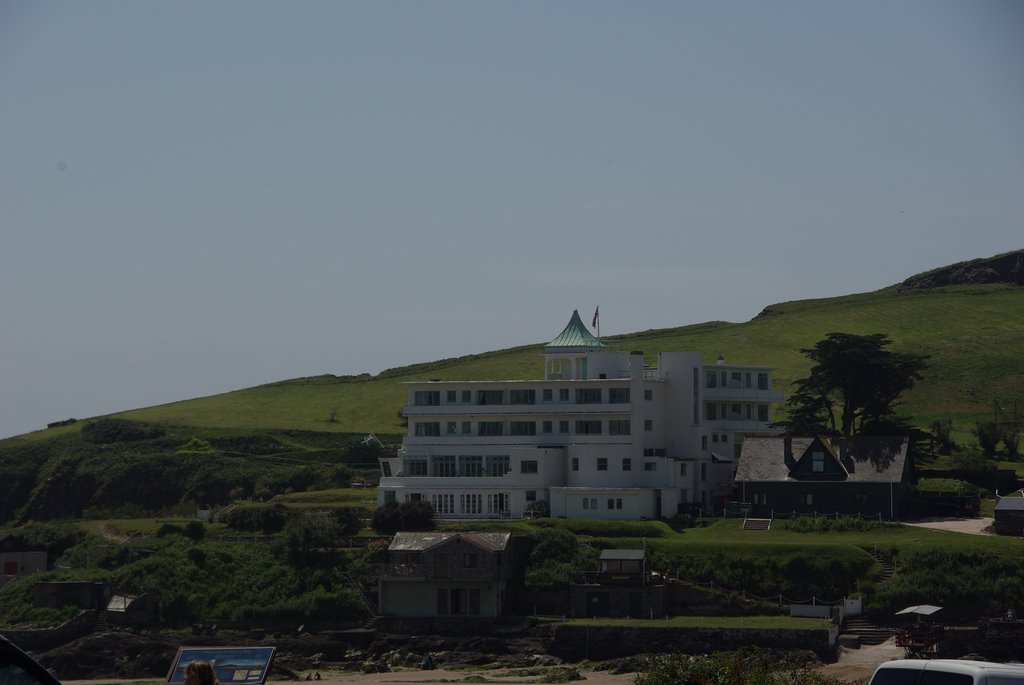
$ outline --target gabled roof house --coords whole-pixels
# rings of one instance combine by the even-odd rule
[[[906,489],[911,480],[907,437],[751,437],[744,441],[735,477],[737,499],[748,506],[751,517],[770,518],[779,515],[821,513],[899,519],[906,513]]]
[[[514,572],[509,533],[487,533],[444,531],[397,533],[388,549],[389,562],[378,571],[379,613],[383,615],[414,617],[462,616],[495,617],[505,613],[507,604],[506,590]]]

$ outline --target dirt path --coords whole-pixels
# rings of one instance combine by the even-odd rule
[[[825,674],[852,683],[867,683],[877,666],[890,660],[904,657],[904,649],[895,645],[895,638],[891,638],[878,646],[863,646],[858,649],[840,647],[839,657],[836,663],[823,665],[819,670]]]
[[[981,517],[977,518],[965,519],[952,518],[954,519],[934,518],[911,522],[904,522],[905,525],[922,528],[979,535],[992,535],[991,529],[994,519],[990,517]]]

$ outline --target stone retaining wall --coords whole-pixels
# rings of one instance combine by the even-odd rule
[[[562,624],[551,627],[550,653],[565,660],[604,659],[620,658],[647,653],[673,653],[700,654],[739,649],[753,645],[764,648],[813,650],[822,661],[835,661],[838,636],[837,628],[810,630],[782,629],[768,630],[721,628],[658,628]]]

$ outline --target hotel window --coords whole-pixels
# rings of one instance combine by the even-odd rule
[[[631,471],[631,458],[622,458],[622,471]]]
[[[718,443],[719,441],[719,436],[717,433],[713,433],[712,436],[712,442],[714,443]]]
[[[736,385],[734,386],[739,386],[742,382],[742,373],[738,371],[733,371],[735,372],[731,372],[731,381]]]
[[[467,514],[482,514],[482,494],[463,494],[460,496],[462,513]]]
[[[414,394],[414,404],[417,406],[435,406],[440,404],[440,391],[416,391]]]
[[[644,472],[652,472],[657,470],[657,462],[644,462]]]
[[[456,459],[454,455],[436,455],[431,457],[431,463],[432,477],[457,477],[456,463]]]
[[[752,375],[749,371],[745,375],[745,387],[749,388],[752,387]]]
[[[425,457],[419,458],[410,458],[405,461],[405,470],[408,476],[428,476],[428,465]]]
[[[564,434],[568,434],[570,425],[569,421],[559,421],[559,433]]]
[[[452,422],[447,422],[446,426],[446,430],[447,434],[457,434],[457,422],[451,421]]]
[[[571,469],[574,471],[579,471],[579,458],[574,456],[571,460]]]
[[[685,463],[680,463],[680,476],[684,476],[684,478],[687,474],[687,464]]]
[[[706,420],[713,421],[717,420],[717,404],[713,403],[707,403],[705,410],[705,416]]]
[[[730,409],[730,418],[735,419],[739,419],[742,415],[742,407],[740,403],[732,403]]]
[[[441,514],[454,514],[454,494],[444,493],[434,494],[431,497],[431,502],[436,513]],[[438,555],[439,557],[444,555]]]
[[[586,421],[584,420],[579,420],[575,422],[576,426],[575,432],[578,434],[601,434],[601,421],[597,420]]]
[[[461,427],[461,432],[464,434],[472,434],[472,423],[469,421],[463,421]]]
[[[597,458],[596,463],[596,471],[608,471],[608,458]]]
[[[499,405],[503,403],[503,391],[499,390],[480,390],[477,394],[477,404],[482,405]]]
[[[553,433],[553,422],[548,420],[542,422],[542,432],[545,434],[549,434]]]
[[[478,436],[501,436],[503,433],[503,423],[499,421],[497,422],[478,422]]]
[[[517,436],[529,436],[536,435],[536,423],[532,421],[512,421],[510,424],[510,435]]]
[[[502,477],[510,471],[510,457],[504,455],[498,456],[492,455],[486,457],[486,473],[488,477]]]
[[[549,402],[553,401],[553,389],[547,388],[542,390],[542,398],[544,402]]]
[[[472,402],[472,390],[463,390],[461,394],[462,399],[462,403],[468,404]]]
[[[489,514],[501,514],[507,511],[508,496],[503,493],[499,493],[495,494],[487,494],[487,505]]]
[[[483,469],[483,460],[482,456],[476,455],[470,455],[468,456],[459,456],[459,463],[460,475],[464,477],[482,477],[484,472]]]
[[[416,422],[414,430],[417,437],[435,437],[440,436],[440,422]]]
[[[748,404],[744,405],[745,407],[745,417],[748,421],[752,419],[752,405],[748,403]]]
[[[526,490],[525,493],[525,502],[535,502],[537,499],[537,494],[535,490]]]
[[[701,439],[702,447],[703,451],[708,449],[708,436],[706,435],[702,435]]]
[[[455,403],[457,400],[457,392],[454,390],[447,390],[446,393],[446,403]]]
[[[581,388],[576,390],[576,404],[597,404],[601,403],[602,392],[600,388]]]
[[[717,373],[714,371],[706,371],[706,379],[705,388],[717,388]]]
[[[630,388],[609,388],[609,404],[624,404],[630,402]]]
[[[524,460],[520,462],[521,468],[521,473],[526,474],[533,474],[538,473],[538,462],[535,460]]]
[[[644,422],[644,430],[647,431],[652,431],[653,429],[653,420],[649,419],[645,419]]]
[[[768,416],[768,412],[769,406],[765,404],[758,404],[758,421],[762,422],[766,422],[769,420]]]
[[[701,481],[706,481],[707,479],[707,464],[705,463],[701,463],[701,470],[700,468],[701,474]]]
[[[721,434],[720,439],[721,443],[727,443],[728,441],[728,434]]]
[[[631,426],[629,420],[610,420],[608,426],[610,435],[631,435]]]
[[[559,401],[564,402],[569,402],[569,388],[560,388],[559,391]]]
[[[667,456],[667,452],[665,448],[655,448],[654,452],[654,456],[662,457]]]
[[[644,392],[644,397],[645,401],[652,401],[653,399],[653,390],[649,389],[645,389]]]
[[[816,451],[812,453],[812,472],[817,473],[823,473],[825,469],[824,453]]]
[[[510,390],[510,396],[509,403],[515,405],[531,405],[535,404],[535,390],[531,389],[519,389],[517,390]]]
[[[758,373],[757,376],[758,390],[768,390],[768,373]]]

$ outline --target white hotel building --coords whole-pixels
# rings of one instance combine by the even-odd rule
[[[704,364],[698,352],[659,352],[656,367],[646,367],[642,352],[612,351],[592,335],[575,311],[563,332],[544,348],[544,379],[532,381],[410,381],[404,413],[410,428],[396,457],[382,458],[378,503],[430,500],[439,519],[521,517],[543,501],[553,517],[609,519],[661,518],[696,510],[719,511],[730,497],[736,461],[744,435],[779,433],[770,427],[773,404],[782,400],[782,392],[772,390],[771,367],[726,364],[720,357],[714,364]]]

